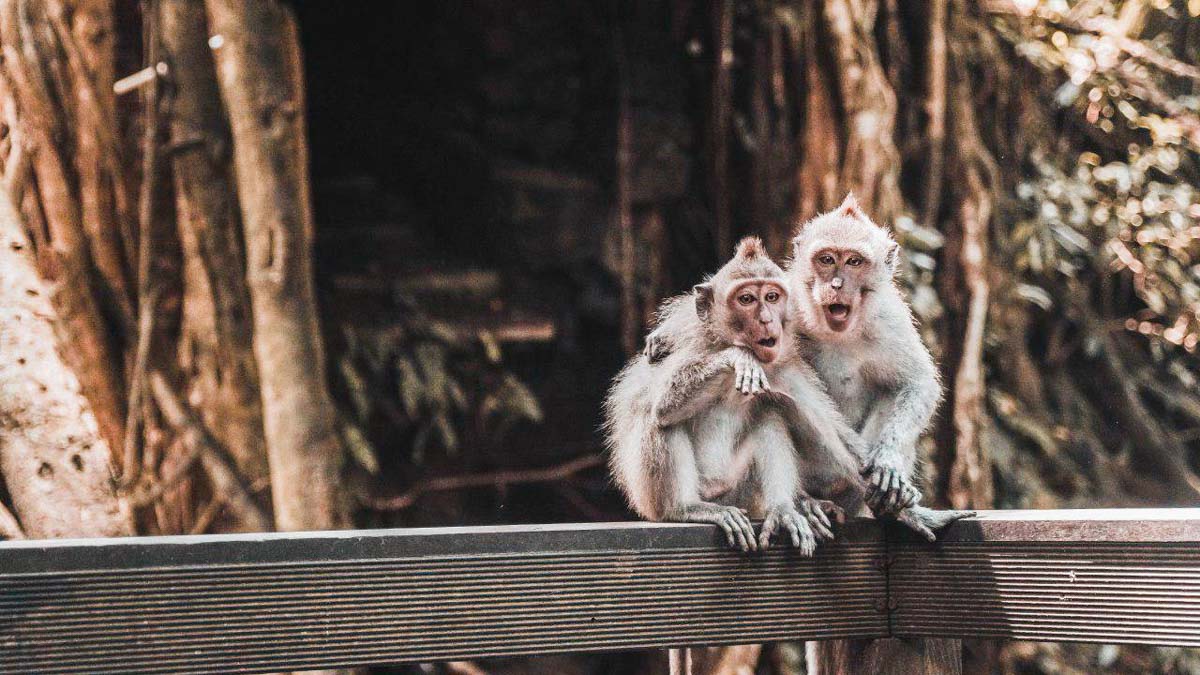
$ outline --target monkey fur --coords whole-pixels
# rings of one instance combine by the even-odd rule
[[[817,443],[819,422],[798,407],[788,393],[769,391],[768,378],[787,376],[775,363],[777,354],[792,352],[792,308],[783,285],[783,270],[767,257],[759,239],[748,238],[739,243],[736,255],[717,274],[687,295],[666,301],[661,315],[667,319],[683,312],[695,318],[695,330],[679,336],[670,353],[654,360],[644,354],[634,358],[615,379],[605,404],[605,425],[613,475],[634,510],[647,519],[715,523],[723,529],[730,544],[745,550],[768,546],[773,535],[785,535],[803,554],[812,555],[817,537],[832,538],[829,507],[804,494],[798,470],[797,441],[806,446]],[[757,539],[749,515],[765,517]]]
[[[937,530],[973,512],[931,510],[919,505],[920,494],[914,484],[917,467],[917,439],[928,426],[941,397],[941,383],[932,356],[921,341],[910,310],[894,281],[900,247],[887,232],[868,218],[851,194],[838,208],[801,225],[793,241],[793,258],[787,269],[792,299],[800,316],[796,353],[799,360],[812,366],[845,422],[860,435],[859,444],[848,439],[847,446],[857,451],[866,485],[866,503],[875,514],[893,517],[932,541]],[[695,317],[680,311],[660,324],[647,340],[646,353],[650,359],[667,359],[677,338],[694,329]],[[805,485],[814,496],[826,496],[823,486]]]

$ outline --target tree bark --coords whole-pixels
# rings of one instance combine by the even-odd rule
[[[128,509],[115,492],[109,444],[99,434],[95,419],[73,373],[57,351],[53,323],[57,318],[50,302],[51,288],[39,278],[32,249],[7,191],[0,191],[0,351],[4,356],[0,360],[0,469],[25,535],[35,538],[132,535],[135,529]],[[69,352],[78,348],[74,342],[63,342],[62,351]]]
[[[98,303],[100,293],[85,232],[81,220],[78,196],[73,189],[68,166],[55,142],[61,132],[61,116],[56,108],[47,82],[39,78],[44,71],[43,57],[36,34],[43,35],[48,27],[33,23],[45,19],[44,13],[21,15],[14,0],[5,0],[0,6],[0,40],[3,44],[5,74],[13,87],[20,120],[6,120],[12,128],[20,130],[31,146],[33,168],[49,232],[48,246],[39,251],[40,270],[53,294],[51,300],[59,320],[54,323],[62,344],[71,346],[62,355],[77,376],[96,418],[102,435],[112,449],[122,448],[124,421],[123,378],[118,365],[120,361]]]
[[[189,399],[198,410],[205,425],[232,455],[240,472],[251,482],[268,477],[258,370],[253,351],[252,316],[246,281],[241,225],[230,163],[230,141],[207,37],[209,33],[204,6],[192,0],[162,0],[160,21],[165,54],[176,89],[170,116],[170,142],[180,237],[183,244],[185,285],[183,316],[183,368],[192,378]]]
[[[207,0],[211,32],[221,42],[214,50],[220,89],[232,126],[235,166],[247,255],[247,271],[254,326],[254,351],[260,368],[265,436],[269,456],[276,525],[282,530],[325,529],[346,526],[349,521],[339,479],[344,451],[335,425],[335,411],[326,386],[325,365],[314,290],[312,251],[313,232],[304,119],[304,97],[297,29],[292,13],[279,0]]]

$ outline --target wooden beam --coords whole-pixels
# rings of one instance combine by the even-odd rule
[[[920,542],[868,520],[848,524],[810,560],[781,549],[751,555],[729,550],[716,528],[700,525],[617,523],[0,542],[0,672],[154,673],[227,671],[260,672],[385,663],[441,661],[535,654],[754,643],[784,640],[843,640],[825,672],[956,673],[958,638],[997,638],[1200,646],[1200,508],[1081,511],[991,512],[952,525],[937,544]]]

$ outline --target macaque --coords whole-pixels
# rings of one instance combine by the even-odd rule
[[[920,339],[909,307],[894,282],[900,248],[886,230],[871,221],[850,194],[839,207],[802,225],[793,239],[793,259],[788,272],[808,338],[802,345],[803,353],[821,377],[845,418],[861,435],[866,445],[863,473],[869,483],[867,501],[874,512],[892,514],[917,503],[921,494],[912,486],[917,462],[917,440],[929,424],[942,395],[938,372],[931,355]]]
[[[899,247],[885,230],[871,222],[851,195],[840,207],[801,226],[793,241],[794,258],[787,271],[793,304],[800,318],[793,363],[811,365],[836,407],[837,426],[845,447],[853,451],[866,482],[865,502],[875,514],[893,517],[931,541],[936,531],[973,511],[934,511],[918,505],[921,495],[914,485],[917,439],[928,425],[942,393],[933,358],[920,340],[910,311],[894,282]],[[678,341],[694,329],[696,317],[679,311],[663,320],[647,339],[646,352],[648,360],[672,358]],[[829,498],[832,490],[859,482],[844,472],[844,464],[822,466],[840,455],[827,453],[821,458],[802,457],[799,473],[811,475],[822,468],[825,482],[809,479],[804,486],[811,496]],[[789,389],[794,383],[776,383],[774,388],[801,397]]]
[[[667,301],[662,312],[667,319],[683,312],[695,318],[695,328],[675,340],[671,353],[653,362],[646,354],[636,357],[617,375],[605,404],[605,422],[613,475],[634,510],[647,519],[718,524],[731,545],[745,550],[768,546],[773,535],[785,535],[805,556],[814,553],[817,535],[831,539],[830,507],[804,494],[798,469],[797,440],[807,446],[821,443],[820,420],[794,400],[796,394],[770,391],[769,378],[790,376],[779,368],[781,355],[793,353],[794,315],[782,269],[768,258],[757,237],[741,240],[734,257],[709,280],[696,286],[691,294]],[[748,516],[752,515],[766,519],[757,538]]]

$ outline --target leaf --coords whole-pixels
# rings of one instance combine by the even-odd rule
[[[344,423],[341,427],[341,435],[350,456],[356,463],[373,475],[378,475],[381,471],[375,448],[358,426],[352,423]]]
[[[369,391],[369,386],[367,382],[351,359],[346,355],[337,360],[338,371],[346,387],[356,418],[360,421],[367,420],[373,408],[372,401]]]
[[[423,390],[424,386],[418,373],[416,365],[406,356],[401,355],[396,360],[396,369],[398,381],[398,392],[400,401],[405,414],[410,420],[415,421],[419,419],[421,411],[420,403],[423,397]]]

